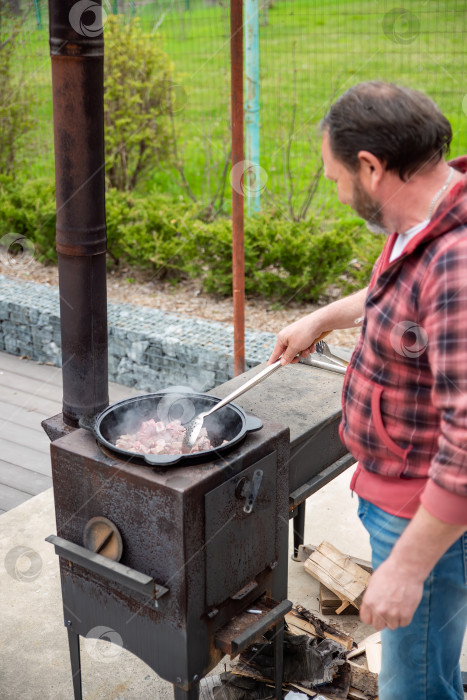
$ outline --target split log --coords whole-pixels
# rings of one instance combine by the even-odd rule
[[[315,552],[318,547],[314,545],[309,544],[307,545],[299,545],[297,558],[301,561],[304,562],[309,558],[311,554]],[[349,556],[349,559],[369,573],[373,573],[373,568],[371,562],[367,560],[352,556]]]
[[[304,564],[305,570],[337,595],[342,601],[342,606],[335,611],[339,613],[351,603],[359,609],[364,592],[369,582],[370,574],[352,561],[349,557],[345,555],[329,543],[323,542],[310,556]]]
[[[352,687],[364,693],[366,698],[373,700],[378,694],[378,674],[370,671],[370,670],[353,662],[349,662],[351,673],[350,683]]]
[[[324,638],[332,639],[338,642],[347,650],[351,650],[354,644],[353,639],[345,633],[339,630],[334,626],[327,623],[320,619],[301,605],[298,605],[285,615],[286,622],[313,636]]]

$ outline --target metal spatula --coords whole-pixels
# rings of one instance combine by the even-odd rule
[[[186,427],[186,432],[183,441],[182,449],[187,450],[191,450],[199,435],[205,418],[232,401],[265,379],[282,366],[279,360],[259,372],[259,373],[232,392],[207,412],[203,412],[194,417]],[[314,345],[328,335],[332,331],[325,331],[314,341]]]
[[[187,449],[191,449],[198,437],[204,421],[204,418],[218,410],[258,384],[282,366],[279,359],[278,361],[267,367],[228,395],[207,412],[203,412],[197,415],[186,427],[186,432],[183,441],[183,448]]]

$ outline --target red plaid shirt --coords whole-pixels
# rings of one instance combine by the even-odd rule
[[[390,264],[389,258],[397,233],[390,236],[374,268],[366,303],[361,336],[352,357],[343,387],[343,416],[340,430],[342,441],[360,464],[352,488],[387,511],[411,518],[421,501],[432,514],[447,522],[467,523],[467,177],[452,188],[427,226],[409,242],[402,255]],[[452,166],[467,173],[466,157],[452,162]]]

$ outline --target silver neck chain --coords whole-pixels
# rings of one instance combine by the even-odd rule
[[[437,192],[432,201],[428,212],[427,219],[430,220],[434,210],[436,204],[448,187],[454,175],[454,170],[450,167],[450,171],[446,181],[442,188]]]

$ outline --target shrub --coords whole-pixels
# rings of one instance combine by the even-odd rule
[[[277,301],[319,301],[329,288],[347,293],[366,285],[373,264],[382,246],[381,239],[368,232],[359,219],[354,218],[333,223],[312,220],[296,222],[285,221],[276,213],[264,213],[245,221],[245,285],[247,294],[258,295]],[[199,220],[195,204],[175,201],[156,193],[144,197],[110,188],[107,194],[107,221],[109,266],[123,264],[153,271],[155,278],[176,281],[188,277],[199,280],[203,290],[220,295],[231,296],[232,278],[232,229],[230,220],[219,218],[209,224]],[[0,180],[0,224],[4,232],[20,233],[34,241],[39,259],[46,261],[55,261],[55,199],[53,183],[45,179],[22,183],[3,176]]]
[[[132,190],[144,172],[156,165],[159,160],[167,155],[170,141],[170,125],[169,118],[172,94],[172,68],[169,58],[154,42],[154,38],[145,34],[141,29],[138,18],[126,23],[122,15],[109,17],[105,29],[105,43],[104,92],[107,177],[110,185],[121,190]]]
[[[38,178],[24,183],[7,176],[0,176],[0,238],[6,233],[14,233],[21,234],[34,242],[38,259],[43,262],[56,262],[57,258],[55,247],[56,214],[55,185],[49,178]]]

